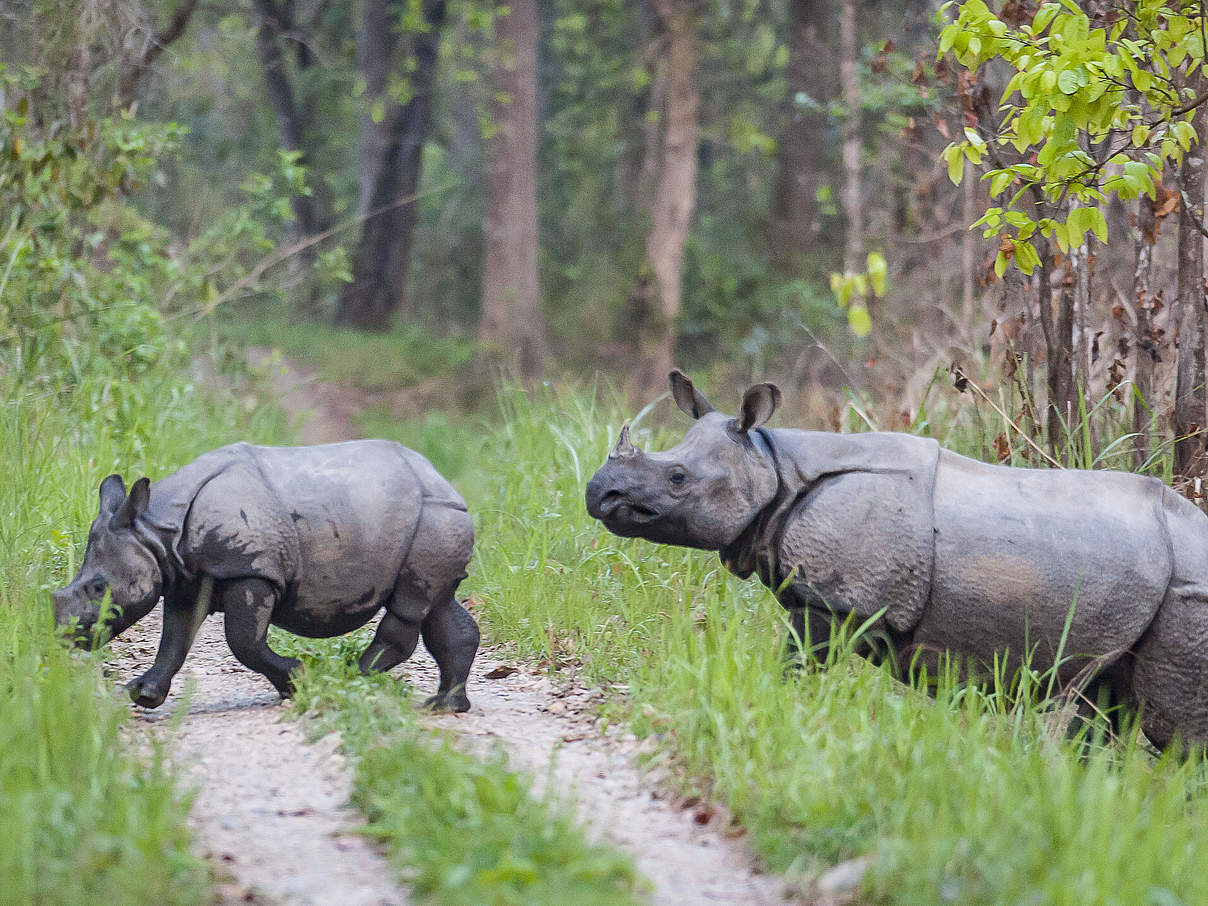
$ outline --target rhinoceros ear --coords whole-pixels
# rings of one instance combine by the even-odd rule
[[[669,374],[670,387],[673,398],[681,410],[696,420],[714,410],[712,406],[701,392],[695,388],[691,380],[679,369],[675,369]]]
[[[137,480],[132,486],[128,496],[118,507],[111,518],[109,525],[112,530],[129,528],[137,518],[145,512],[149,501],[149,479],[144,477]]]
[[[101,513],[113,513],[126,498],[126,489],[123,478],[118,474],[111,474],[102,481],[99,488],[99,504]]]
[[[738,430],[744,433],[765,423],[771,416],[779,404],[782,393],[776,385],[769,383],[760,383],[749,388],[744,395],[737,423]]]

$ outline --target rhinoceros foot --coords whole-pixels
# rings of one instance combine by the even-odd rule
[[[449,712],[462,713],[470,710],[470,702],[464,691],[446,693],[439,693],[425,700],[422,707],[436,712]]]
[[[144,675],[136,678],[127,684],[125,688],[131,699],[137,705],[151,709],[155,708],[162,704],[168,694],[169,688],[167,684],[162,684]]]

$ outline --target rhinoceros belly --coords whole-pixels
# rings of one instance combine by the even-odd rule
[[[1044,670],[1053,664],[1060,649],[1064,663],[1060,673],[1067,679],[1093,658],[1112,659],[1135,643],[1150,623],[1161,602],[1171,576],[1171,550],[1162,510],[1162,484],[1154,479],[1124,473],[994,467],[944,451],[937,470],[935,490],[935,552],[930,601],[914,633],[914,642],[924,648],[958,651],[988,663],[1009,649],[1012,665],[1028,654],[1034,667]]]

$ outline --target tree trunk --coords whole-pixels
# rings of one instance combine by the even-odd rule
[[[1046,431],[1050,453],[1058,459],[1063,451],[1065,433],[1064,426],[1072,412],[1073,364],[1072,350],[1073,313],[1072,294],[1068,280],[1060,295],[1056,320],[1053,311],[1052,275],[1053,262],[1049,242],[1042,237],[1035,240],[1040,263],[1037,280],[1039,313],[1046,349],[1046,378],[1047,392]]]
[[[255,8],[260,20],[257,35],[257,50],[264,73],[266,88],[278,125],[282,149],[299,153],[298,163],[308,167],[312,158],[306,136],[308,124],[297,103],[279,41],[279,35],[293,31],[289,4],[279,5],[273,0],[256,0]],[[323,231],[327,225],[317,212],[314,195],[294,192],[290,198],[294,220],[292,232],[294,242],[303,241]],[[295,301],[299,313],[314,317],[317,301],[305,278],[311,273],[317,257],[317,248],[310,246],[290,258],[291,275],[305,288],[301,297]]]
[[[667,84],[660,175],[651,212],[651,228],[645,243],[646,256],[653,278],[657,303],[650,336],[646,338],[647,385],[660,386],[673,366],[677,318],[682,306],[682,273],[685,245],[695,207],[696,191],[698,97],[693,83],[696,57],[696,21],[693,0],[655,0],[655,8],[667,37]]]
[[[843,0],[840,10],[840,77],[845,114],[841,148],[843,171],[842,205],[846,222],[844,269],[848,274],[865,271],[865,254],[862,209],[861,152],[861,92],[858,67],[859,53],[857,22],[857,0]]]
[[[1179,221],[1178,242],[1178,297],[1176,387],[1174,415],[1175,453],[1174,471],[1177,477],[1192,478],[1203,468],[1199,460],[1204,448],[1204,433],[1206,414],[1205,396],[1204,311],[1204,270],[1203,237],[1193,219],[1191,207],[1203,223],[1204,187],[1203,157],[1208,121],[1208,106],[1200,105],[1194,112],[1192,122],[1198,138],[1197,146],[1184,157],[1179,176],[1183,195]],[[1203,85],[1203,77],[1194,79],[1194,91],[1201,92]]]
[[[142,80],[166,47],[179,38],[184,32],[196,6],[198,0],[182,0],[165,27],[158,31],[147,30],[145,41],[132,58],[121,60],[118,89],[118,105],[123,108],[129,108],[137,99],[138,91]]]
[[[975,310],[975,267],[976,247],[973,229],[966,229],[963,233],[961,251],[962,273],[962,318],[964,328],[971,337],[974,332]],[[972,224],[977,220],[976,203],[976,185],[977,177],[974,165],[966,159],[961,189],[962,195],[962,221],[966,224]]]
[[[1150,297],[1150,277],[1154,244],[1156,240],[1156,222],[1153,199],[1141,194],[1137,200],[1133,296],[1136,309],[1133,399],[1134,465],[1139,469],[1149,460],[1151,446],[1149,437],[1152,420],[1154,366],[1157,358],[1157,348],[1153,334],[1152,313],[1152,301]]]
[[[783,271],[793,273],[801,272],[801,262],[822,233],[818,193],[825,180],[824,158],[825,154],[826,102],[831,95],[831,71],[825,63],[829,56],[829,48],[825,39],[825,24],[830,5],[822,0],[789,0],[788,62],[785,79],[789,117],[778,144],[778,170],[772,199],[768,246],[774,264]]]
[[[482,300],[478,336],[490,355],[526,377],[534,377],[542,371],[545,349],[545,337],[538,272],[538,222],[536,177],[538,132],[537,67],[539,26],[537,0],[509,0],[509,13],[496,17],[496,48],[499,55],[491,73],[492,123],[496,130],[487,149]]]
[[[405,283],[413,244],[417,207],[413,199],[419,189],[423,147],[430,129],[440,29],[446,17],[445,0],[423,0],[424,29],[409,36],[411,63],[406,70],[411,97],[404,106],[383,99],[384,110],[380,123],[373,124],[374,137],[363,145],[363,153],[377,152],[373,160],[362,159],[371,176],[362,182],[362,205],[366,218],[353,256],[352,281],[344,287],[335,321],[367,330],[388,330],[393,312],[405,306]],[[362,60],[370,56],[378,66],[380,53],[393,47],[381,32],[379,21],[386,22],[386,31],[397,27],[397,19],[387,16],[394,5],[383,0],[367,0],[360,38],[373,44],[357,51]]]

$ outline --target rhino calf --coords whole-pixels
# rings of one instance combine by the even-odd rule
[[[671,375],[671,393],[681,409],[697,420],[679,445],[666,452],[645,454],[630,443],[627,430],[585,491],[588,512],[618,535],[717,551],[726,567],[744,579],[755,572],[790,612],[797,635],[827,640],[836,618],[875,619],[901,669],[917,654],[934,664],[936,651],[957,653],[967,666],[1019,665],[1025,655],[1038,671],[1056,667],[1059,682],[1070,685],[1084,669],[1122,704],[1143,705],[1141,727],[1160,749],[1179,735],[1187,742],[1208,746],[1208,518],[1157,479],[1120,472],[1013,468],[987,464],[941,449],[934,440],[896,433],[840,434],[762,427],[777,407],[781,391],[767,383],[749,388],[736,418],[717,413],[687,377],[675,370]]]
[[[56,622],[76,623],[77,641],[105,643],[150,612],[163,596],[163,635],[153,667],[126,686],[135,703],[152,709],[163,702],[206,614],[223,612],[226,638],[233,654],[246,666],[265,675],[282,695],[289,695],[298,660],[277,655],[266,642],[270,623],[306,637],[330,637],[354,630],[385,609],[373,640],[359,660],[363,671],[386,671],[411,657],[420,636],[440,669],[439,690],[426,704],[444,710],[467,711],[466,681],[480,638],[476,623],[453,597],[473,551],[473,526],[463,500],[422,455],[390,441],[369,440],[307,447],[267,447],[238,443],[215,450],[153,484],[141,477],[128,491],[120,475],[110,475],[100,485],[99,515],[92,524],[83,562],[73,582],[53,593]],[[101,623],[101,603],[108,591],[115,614]]]

